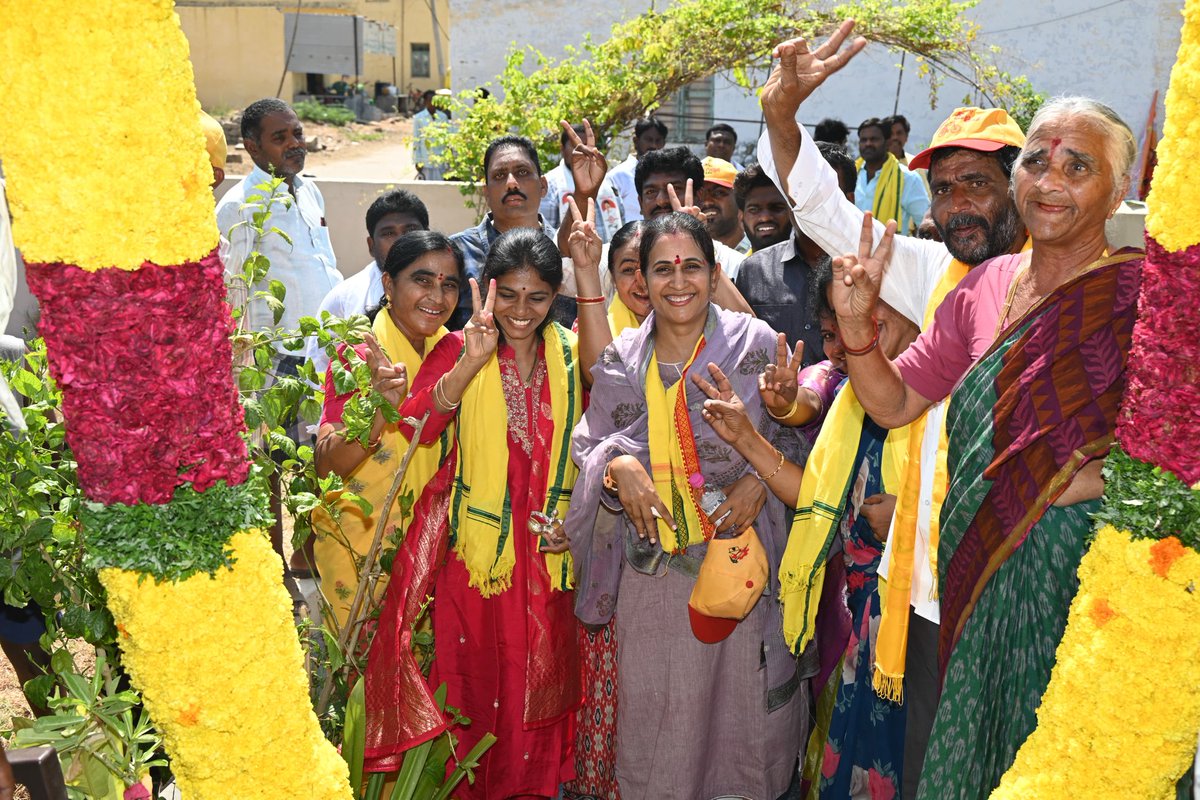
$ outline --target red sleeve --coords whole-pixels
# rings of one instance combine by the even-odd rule
[[[401,416],[419,418],[430,412],[422,432],[420,444],[428,444],[437,440],[457,412],[441,413],[437,408],[433,398],[433,388],[437,381],[455,366],[464,343],[463,333],[454,331],[443,337],[426,356],[418,373],[412,380],[408,397],[400,408]],[[401,423],[401,432],[407,437],[412,436],[412,428]]]
[[[333,367],[332,362],[327,368],[324,380],[324,401],[320,425],[342,423],[345,405],[353,395],[353,391],[338,395],[335,390],[332,375]],[[336,356],[343,365],[348,367],[349,363],[344,354],[346,344],[338,345]],[[365,360],[368,350],[366,344],[360,344],[354,348],[356,353]]]
[[[968,295],[961,286],[950,292],[936,310],[932,324],[894,361],[904,380],[911,388],[930,401],[937,402],[947,397],[973,362],[969,346],[970,334],[969,316],[971,311]]]

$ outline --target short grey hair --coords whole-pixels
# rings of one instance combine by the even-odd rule
[[[1080,96],[1062,96],[1049,101],[1038,110],[1030,123],[1027,135],[1027,142],[1018,158],[1019,164],[1028,149],[1028,142],[1033,139],[1040,126],[1050,121],[1062,118],[1076,118],[1095,127],[1104,136],[1106,156],[1113,173],[1113,194],[1115,199],[1121,189],[1123,180],[1130,177],[1137,154],[1137,140],[1131,129],[1111,107],[1094,99]]]

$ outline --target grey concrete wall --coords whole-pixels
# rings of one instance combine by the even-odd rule
[[[380,182],[337,180],[319,180],[319,185],[326,202],[326,218],[339,269],[346,276],[354,274],[371,260],[366,245],[365,213],[371,202],[381,193],[396,188],[408,189],[418,195],[427,205],[432,228],[450,234],[477,224],[480,217],[475,210],[467,206],[458,183],[413,181],[407,182]],[[5,332],[20,337],[28,330],[28,339],[36,335],[37,304],[26,283],[24,265],[18,254],[18,283],[13,310]],[[241,177],[228,177],[217,190],[218,199]]]
[[[365,213],[370,205],[380,194],[393,189],[405,189],[414,193],[425,203],[429,211],[431,228],[449,235],[479,223],[480,215],[466,204],[466,199],[461,193],[459,183],[426,181],[368,181],[317,179],[317,183],[325,200],[326,219],[339,270],[346,276],[354,274],[371,260],[366,243]],[[219,199],[241,177],[228,177],[216,191]]]

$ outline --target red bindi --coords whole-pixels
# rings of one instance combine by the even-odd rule
[[[439,273],[436,277],[437,282],[440,283],[444,282],[445,279],[443,274]]]
[[[677,265],[681,264],[681,259],[680,255],[677,254],[675,257],[674,263]]]
[[[1051,157],[1053,157],[1057,149],[1062,143],[1062,138],[1053,138],[1051,141]]]

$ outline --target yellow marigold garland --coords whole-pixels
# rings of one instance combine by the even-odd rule
[[[1200,184],[1200,1],[1188,0],[1183,11],[1184,21],[1180,46],[1165,101],[1166,111],[1162,140],[1157,149],[1158,163],[1148,201],[1147,234],[1169,251],[1180,251],[1200,242],[1200,225],[1196,217],[1196,202],[1200,193],[1197,189]]]
[[[114,618],[118,621],[125,664],[167,746],[173,771],[182,793],[189,800],[302,800],[350,798],[347,765],[322,735],[310,704],[307,680],[301,666],[303,657],[291,618],[291,600],[278,578],[282,566],[264,534],[257,531],[235,534],[232,543],[236,565],[219,570],[214,577],[200,574],[178,583],[158,583],[141,573],[106,568],[100,574]]]
[[[214,248],[218,240],[211,191],[212,169],[206,155],[187,44],[170,0],[108,0],[98,3],[63,0],[7,0],[0,5],[0,119],[4,119],[3,144],[8,197],[12,207],[14,236],[28,262],[75,264],[89,271],[109,266],[135,270],[145,262],[167,265],[197,261]]]
[[[1200,721],[1200,632],[1195,623],[1200,611],[1200,555],[1172,538],[1133,540],[1128,533],[1105,526],[1082,561],[1079,572],[1080,588],[1071,608],[1068,626],[1057,651],[1055,669],[1039,710],[1037,728],[1021,748],[1014,763],[991,796],[992,800],[1077,797],[1093,800],[1173,799],[1175,782],[1193,760]]]

